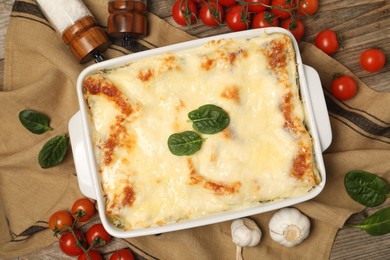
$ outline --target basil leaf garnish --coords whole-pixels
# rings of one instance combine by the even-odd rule
[[[359,228],[365,231],[370,235],[374,236],[378,236],[390,233],[390,207],[388,207],[380,210],[376,212],[372,215],[367,218],[361,223],[357,225],[351,225],[352,227]]]
[[[67,151],[68,145],[68,140],[65,134],[61,135],[59,135],[47,141],[42,148],[39,153],[38,158],[39,163],[42,168],[49,168],[57,165],[63,161]]]
[[[37,134],[42,134],[49,130],[53,130],[53,128],[49,127],[49,118],[45,115],[39,112],[34,111],[30,110],[24,110],[19,113],[19,117],[20,121],[24,127],[28,129],[31,132]]]
[[[221,131],[227,127],[230,121],[229,114],[220,107],[211,104],[207,104],[202,106],[195,110],[191,111],[188,115],[189,119],[193,122],[193,127],[195,130],[204,134],[213,134],[217,133]]]
[[[169,136],[168,141],[168,147],[172,154],[180,156],[189,155],[191,155],[200,150],[201,147],[204,140],[200,135],[195,132],[191,131],[187,131],[180,133],[176,133]]]
[[[346,191],[352,199],[368,207],[375,207],[381,205],[386,199],[388,195],[389,191],[389,187],[387,183],[381,178],[371,173],[359,170],[354,170],[346,173],[344,180],[344,184]]]

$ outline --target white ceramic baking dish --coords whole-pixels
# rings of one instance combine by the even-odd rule
[[[309,200],[318,195],[324,187],[326,180],[325,170],[322,153],[331,144],[332,136],[328,114],[319,76],[314,69],[301,63],[302,62],[297,43],[292,35],[287,31],[281,28],[266,28],[226,34],[182,43],[128,55],[92,65],[81,72],[77,82],[77,90],[80,109],[71,119],[69,123],[69,133],[80,189],[84,195],[97,201],[101,221],[107,231],[114,237],[125,238],[156,234],[195,227],[226,221],[252,215],[285,207]],[[82,84],[85,77],[102,69],[107,69],[120,66],[141,58],[157,55],[169,51],[177,51],[200,46],[208,41],[223,38],[251,38],[265,33],[281,32],[286,34],[292,39],[296,55],[300,84],[301,97],[306,107],[307,117],[314,143],[314,149],[319,172],[322,179],[318,186],[303,196],[276,202],[264,204],[254,207],[238,211],[221,213],[198,219],[188,220],[168,225],[128,231],[121,230],[112,225],[105,214],[105,200],[101,186],[100,176],[97,172],[92,145],[89,118],[83,96]]]

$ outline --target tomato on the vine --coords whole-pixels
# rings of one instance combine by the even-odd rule
[[[94,215],[95,207],[93,202],[86,198],[82,198],[77,200],[73,203],[71,210],[73,218],[77,219],[75,218],[79,215],[80,216],[83,216],[78,219],[79,222],[83,222],[87,221]]]
[[[80,255],[83,251],[81,247],[80,246],[84,247],[85,249],[86,245],[85,238],[81,232],[77,230],[74,230],[75,236],[76,234],[77,241],[71,232],[61,235],[60,239],[59,240],[59,246],[62,251],[66,254],[70,256],[76,256]]]
[[[59,231],[64,232],[68,231],[67,227],[72,227],[73,221],[73,219],[70,213],[66,211],[62,210],[63,211],[59,211],[55,212],[50,216],[49,221],[49,228],[54,231]]]
[[[305,28],[304,24],[301,20],[296,18],[294,19],[292,19],[291,17],[283,21],[282,22],[281,27],[282,27],[288,30],[292,33],[296,40],[297,41],[299,41],[302,37],[304,34]]]
[[[177,24],[185,26],[186,25],[188,26],[192,24],[196,21],[197,17],[197,9],[195,3],[190,0],[186,1],[182,0],[177,0],[172,7],[172,16],[174,20]]]
[[[297,13],[302,16],[304,16],[313,15],[318,9],[318,0],[296,0],[296,5],[299,6]]]
[[[83,252],[78,256],[78,260],[101,260],[103,259],[99,252],[93,250],[89,250],[88,252],[88,256]]]
[[[254,16],[254,17],[252,21],[252,28],[262,28],[279,26],[279,19],[276,17],[271,13],[267,11],[263,11],[258,13]]]
[[[254,12],[257,13],[263,11],[267,9],[267,5],[271,4],[270,3],[270,0],[245,0],[245,2],[248,2],[248,9],[250,12]]]
[[[225,21],[227,25],[231,30],[236,31],[241,31],[249,28],[250,20],[248,11],[243,8],[243,6],[239,5],[235,5],[228,10]]]
[[[110,257],[109,260],[134,260],[134,256],[130,251],[125,249],[115,251]]]
[[[314,42],[317,47],[329,55],[333,54],[334,53],[338,50],[339,46],[339,44],[341,40],[337,33],[331,30],[324,30],[320,32],[319,32],[315,38]]]
[[[383,51],[379,49],[369,49],[362,52],[360,58],[360,63],[363,69],[364,69],[370,72],[375,72],[380,70],[384,67],[386,60],[386,59],[385,55]]]
[[[191,0],[195,3],[201,3],[205,0]]]
[[[96,248],[100,247],[109,243],[111,239],[111,235],[106,231],[101,223],[99,223],[91,226],[88,230],[86,234],[87,243],[95,248]]]
[[[273,13],[278,17],[281,19],[285,19],[290,17],[291,15],[291,13],[285,10],[290,10],[293,8],[293,4],[291,0],[272,0],[271,7],[272,5],[272,13]]]
[[[229,7],[234,5],[238,2],[235,0],[219,0],[218,3],[224,6],[225,6]]]
[[[350,99],[355,96],[357,90],[357,86],[355,81],[352,77],[344,75],[341,76],[336,78],[331,82],[330,89],[331,92],[337,99],[342,100],[346,100]]]
[[[218,3],[218,6],[216,2],[208,2],[210,3],[205,3],[200,9],[199,16],[202,22],[206,25],[211,26],[215,26],[222,23],[224,16],[224,9],[222,5]]]

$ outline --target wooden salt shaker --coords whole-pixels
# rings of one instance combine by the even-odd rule
[[[111,37],[115,38],[122,39],[122,44],[125,46],[129,45],[130,39],[135,38],[140,38],[146,36],[147,32],[147,19],[146,15],[147,11],[147,0],[110,0],[108,4],[108,10],[110,14],[108,18],[107,27],[107,32]]]
[[[81,0],[37,0],[40,7],[47,18],[55,28],[62,36],[63,41],[68,45],[71,51],[79,63],[85,63],[93,59],[97,62],[103,60],[102,52],[104,52],[111,44],[108,37],[102,28],[98,26],[95,19]]]

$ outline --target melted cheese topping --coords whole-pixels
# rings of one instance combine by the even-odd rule
[[[94,149],[106,199],[106,213],[118,227],[128,230],[165,224],[205,216],[216,212],[229,211],[255,206],[261,203],[304,195],[320,181],[313,160],[311,137],[304,126],[304,112],[299,95],[294,51],[290,39],[282,34],[272,34],[249,39],[226,39],[214,41],[197,48],[145,58],[115,69],[102,71],[84,79],[85,95],[92,121]],[[205,104],[214,104],[224,109],[230,115],[230,123],[226,129],[214,135],[201,135],[206,139],[200,151],[191,156],[176,156],[170,153],[167,143],[170,134],[193,130],[187,113]]]

